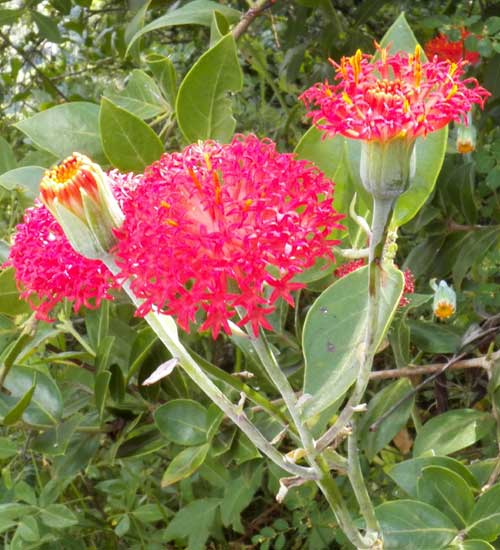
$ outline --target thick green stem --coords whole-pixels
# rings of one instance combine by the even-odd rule
[[[360,464],[358,444],[358,421],[355,417],[352,422],[352,431],[348,438],[348,476],[356,496],[360,509],[361,514],[365,518],[367,531],[377,534],[380,532],[380,528],[374,510],[370,497],[367,490]]]
[[[376,351],[375,347],[378,322],[379,297],[382,253],[386,241],[394,205],[395,199],[374,199],[374,207],[372,221],[372,236],[370,240],[369,255],[369,292],[367,312],[367,323],[363,348],[363,357],[354,390],[347,403],[335,423],[316,443],[316,448],[320,451],[329,445],[343,432],[355,413],[357,412],[369,382],[373,361]]]
[[[380,199],[374,198],[374,206],[372,220],[372,231],[369,250],[369,265],[368,312],[365,340],[365,354],[353,396],[355,400],[351,404],[351,409],[358,406],[361,402],[369,382],[377,345],[377,337],[379,330],[379,306],[381,286],[381,263],[393,210],[395,199]],[[375,514],[374,508],[368,493],[360,465],[357,428],[357,418],[352,418],[352,431],[348,439],[348,475],[359,505],[361,513],[366,522],[367,532],[380,533],[380,527]]]
[[[365,540],[353,523],[350,513],[340,491],[331,475],[329,471],[328,465],[324,459],[320,456],[317,460],[318,465],[322,473],[322,477],[317,483],[328,502],[335,516],[340,527],[344,533],[349,539],[352,544],[358,549],[367,549],[373,546],[372,541]]]
[[[366,522],[367,535],[375,535],[381,531],[361,471],[357,435],[357,421],[353,415],[358,411],[368,384],[376,350],[379,319],[378,319],[381,281],[381,263],[393,210],[395,199],[380,199],[374,198],[374,204],[369,252],[369,274],[367,320],[362,359],[358,376],[354,390],[348,402],[336,422],[317,443],[317,449],[321,450],[331,443],[346,427],[348,423],[352,421],[352,430],[348,443],[348,475],[360,507],[361,512]]]

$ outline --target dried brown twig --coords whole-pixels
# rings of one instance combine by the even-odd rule
[[[255,5],[246,12],[238,23],[231,32],[235,40],[241,37],[241,35],[245,33],[248,28],[255,19],[257,17],[263,14],[263,12],[271,7],[277,0],[259,0]]]

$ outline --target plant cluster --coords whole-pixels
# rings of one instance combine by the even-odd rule
[[[354,2],[350,0],[125,2],[98,0],[3,2],[0,12],[2,130],[0,157],[0,536],[6,548],[268,549],[391,548],[487,550],[500,547],[500,246],[499,19],[497,2]]]

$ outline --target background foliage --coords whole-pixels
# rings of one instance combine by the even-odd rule
[[[0,3],[0,95],[2,112],[0,146],[0,260],[6,259],[13,229],[35,197],[42,169],[78,149],[105,166],[138,172],[161,155],[198,139],[229,140],[235,130],[273,138],[282,151],[296,148],[299,155],[312,160],[337,181],[337,210],[346,212],[355,184],[348,162],[356,153],[338,148],[334,140],[321,142],[314,130],[309,131],[298,96],[308,85],[332,75],[326,59],[354,53],[358,46],[369,52],[403,10],[419,42],[423,44],[440,30],[454,40],[463,24],[473,33],[466,46],[480,53],[481,63],[469,69],[492,94],[484,112],[476,112],[477,150],[470,155],[457,155],[451,128],[444,165],[432,194],[416,217],[402,215],[397,262],[415,273],[417,290],[408,307],[399,312],[376,360],[377,370],[445,362],[463,351],[470,358],[481,357],[498,341],[500,294],[500,129],[500,60],[498,2],[345,0],[278,1],[252,24],[237,42],[227,32],[249,7],[245,1],[210,2],[58,0],[38,1]],[[0,532],[6,548],[188,548],[349,548],[311,483],[292,490],[281,505],[274,501],[282,471],[262,460],[253,445],[217,412],[179,371],[150,388],[140,383],[169,356],[124,298],[95,310],[72,314],[68,305],[53,324],[34,322],[25,303],[19,302],[11,270],[0,272],[0,469]],[[392,548],[404,548],[410,537],[415,548],[446,547],[459,530],[466,534],[468,550],[500,548],[499,485],[480,491],[499,469],[500,403],[500,368],[496,366],[489,377],[485,369],[450,370],[424,386],[395,411],[383,418],[376,432],[368,429],[423,378],[373,379],[364,431],[365,470],[382,524],[390,533]],[[271,342],[293,384],[300,389],[304,375],[303,343],[308,357],[306,316],[315,298],[335,279],[332,273],[309,274],[310,288],[298,297],[295,311],[284,305],[273,319]],[[251,372],[254,378],[227,377],[225,388],[236,399],[246,383],[277,398],[258,361],[240,340],[196,334],[183,337],[191,349],[226,373]],[[458,299],[457,315],[448,323],[437,323],[432,315],[429,279],[435,277],[453,283]],[[257,407],[253,419],[270,439],[280,431]],[[319,433],[336,410],[311,411],[311,422]],[[345,246],[363,246],[363,237],[349,220]],[[399,533],[406,520],[418,530],[434,526],[433,536]],[[459,510],[442,499],[451,494]],[[341,475],[336,479],[342,490],[346,485]]]

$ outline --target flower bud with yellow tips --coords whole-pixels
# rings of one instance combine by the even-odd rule
[[[86,156],[79,153],[75,153],[53,168],[46,171],[40,185],[40,199],[60,224],[74,249],[87,258],[101,258],[106,255],[115,243],[113,229],[120,227],[123,221],[123,215],[117,202],[113,195],[107,176],[98,165],[94,163]]]
[[[477,132],[475,126],[471,123],[468,125],[459,125],[457,131],[456,148],[458,153],[462,154],[466,154],[475,151],[476,147],[476,142]]]
[[[443,320],[450,318],[456,313],[456,294],[452,287],[449,287],[445,281],[440,281],[438,285],[435,279],[431,279],[430,284],[431,288],[434,290],[433,309],[434,314],[438,319]]]

